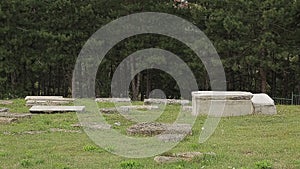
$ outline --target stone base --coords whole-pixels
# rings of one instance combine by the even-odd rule
[[[197,92],[192,92],[192,114],[196,116],[200,114],[204,115],[208,115],[217,117],[232,116],[237,116],[253,114],[253,106],[251,100],[253,96],[253,94],[249,92],[229,91],[195,91]]]
[[[272,115],[276,114],[277,112],[275,105],[271,106],[273,105],[265,105],[253,104],[254,108],[254,113],[257,114]]]
[[[210,113],[211,116],[220,117],[233,116],[237,116],[253,114],[253,106],[251,100],[197,100],[195,101],[196,105],[193,105],[193,109],[192,114],[196,116],[199,115],[207,115]]]

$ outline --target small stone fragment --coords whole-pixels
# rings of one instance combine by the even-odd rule
[[[156,156],[154,159],[155,162],[160,163],[169,163],[181,161],[182,159],[177,157],[167,156]]]
[[[3,105],[8,105],[13,104],[13,101],[5,100],[0,100],[0,104]]]
[[[157,156],[153,159],[158,163],[169,163],[181,161],[190,161],[194,158],[196,157],[203,156],[203,153],[199,152],[185,152],[181,153],[176,153],[169,156]]]
[[[79,130],[69,130],[57,128],[51,128],[50,131],[53,132],[59,132],[72,133],[81,133],[81,131]]]
[[[7,108],[0,108],[0,112],[8,112],[9,109]]]
[[[111,125],[98,123],[96,122],[88,122],[84,123],[79,123],[71,125],[73,127],[86,127],[87,129],[100,130],[104,130],[111,129]]]
[[[192,112],[192,106],[183,106],[182,109],[183,111]]]
[[[110,114],[117,113],[118,112],[116,108],[103,108],[99,110],[101,111],[100,112],[104,113],[105,114]]]
[[[159,134],[161,135],[157,135],[157,138],[162,141],[165,142],[178,142],[184,139],[185,135],[183,134]]]
[[[0,117],[0,124],[9,124],[17,121],[17,119],[16,118],[12,118]]]
[[[16,119],[23,118],[31,118],[33,115],[34,114],[30,114],[26,113],[28,114],[14,113],[4,112],[0,112],[0,117],[13,118],[18,118]]]
[[[175,156],[185,158],[191,159],[196,157],[201,156],[204,154],[200,152],[185,152],[183,153],[176,153]]]
[[[192,129],[191,125],[187,124],[169,124],[153,122],[145,122],[143,123],[139,123],[127,128],[127,134],[130,135],[134,135],[153,136],[157,136],[158,139],[164,142],[176,142],[180,141],[187,135],[192,135]]]

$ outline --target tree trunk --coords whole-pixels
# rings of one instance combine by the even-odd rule
[[[151,89],[151,85],[150,81],[151,77],[151,73],[148,72],[151,71],[147,69],[146,84],[146,98],[149,98],[150,93]]]
[[[259,71],[260,71],[261,83],[261,91],[262,93],[266,93],[267,82],[266,71],[261,67]]]
[[[140,87],[140,73],[138,73],[134,78],[132,81],[132,98],[134,101],[138,101],[139,100],[139,96],[140,90],[139,91]]]
[[[139,92],[140,86],[140,73],[138,73],[132,80],[131,84],[132,90],[132,99],[133,101],[137,101],[140,99],[138,99],[140,91]],[[136,68],[136,62],[135,58],[132,58],[131,61],[130,66],[131,64],[131,74],[133,74]]]

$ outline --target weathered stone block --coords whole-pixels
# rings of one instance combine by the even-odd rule
[[[26,102],[26,106],[43,105],[61,105],[68,104],[74,101],[76,99],[72,98],[64,98],[61,96],[28,96],[25,98]]]
[[[248,92],[233,92],[219,91],[215,92],[211,91],[198,91],[196,92],[192,92],[192,114],[196,116],[200,114],[201,115],[206,115],[210,114],[210,116],[220,117],[223,116],[239,116],[244,115],[253,114],[253,106],[251,100],[253,96],[253,94]]]
[[[274,105],[274,100],[267,95],[267,94],[262,93],[260,94],[254,94],[253,98],[251,100],[253,104],[254,108],[254,113],[257,114],[261,114],[272,115],[277,113],[275,103]]]
[[[34,106],[29,109],[29,111],[32,113],[45,113],[62,112],[83,112],[85,110],[85,106]]]

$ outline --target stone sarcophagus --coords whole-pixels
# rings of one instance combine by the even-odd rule
[[[192,92],[192,114],[196,116],[199,115],[207,115],[219,117],[222,116],[239,116],[244,115],[253,114],[254,110],[253,105],[251,100],[253,96],[253,94],[249,92],[227,91],[194,91],[196,92]]]

